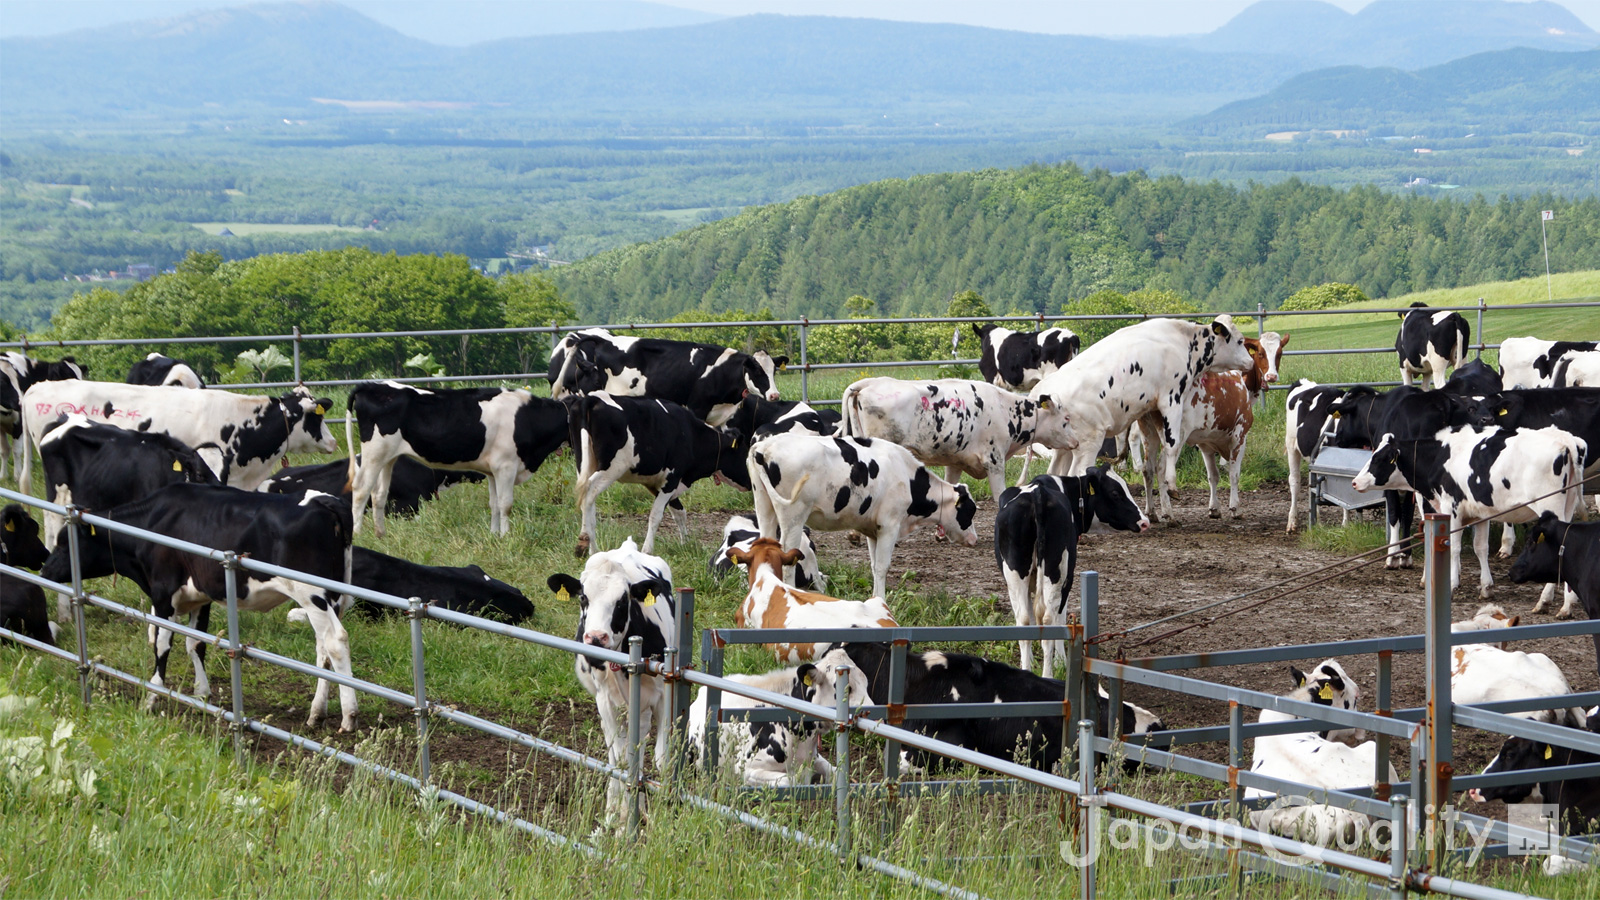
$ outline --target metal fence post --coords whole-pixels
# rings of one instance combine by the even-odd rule
[[[701,689],[706,693],[707,703],[705,730],[705,757],[707,771],[717,773],[720,759],[721,689],[707,684]],[[723,662],[724,650],[711,629],[705,629],[702,638],[702,657],[705,661],[706,673],[719,678],[723,676]]]
[[[693,647],[695,591],[691,588],[679,588],[676,610],[677,620],[677,638],[673,664],[674,680],[672,684],[674,731],[678,748],[674,758],[674,777],[681,771],[687,747],[688,716],[691,699],[691,685],[681,677],[682,670],[694,668],[694,654]]]
[[[1078,761],[1080,788],[1078,803],[1078,821],[1080,864],[1080,900],[1093,900],[1097,892],[1094,854],[1097,846],[1095,809],[1099,802],[1095,785],[1094,754],[1093,746],[1094,724],[1092,720],[1086,718],[1078,720]]]
[[[1374,797],[1381,800],[1387,798],[1393,789],[1389,779],[1390,767],[1390,737],[1386,734],[1377,734],[1375,738],[1376,747],[1374,781]],[[1391,717],[1392,650],[1381,650],[1378,655],[1378,667],[1376,689],[1376,715]]]
[[[1450,674],[1451,668],[1450,623],[1451,603],[1450,516],[1434,512],[1424,516],[1426,556],[1426,701],[1425,720],[1428,736],[1425,778],[1427,826],[1426,833],[1430,857],[1437,866],[1442,851],[1441,816],[1451,800],[1450,785],[1452,770],[1452,728]]]
[[[87,644],[80,548],[81,510],[75,506],[67,506],[69,526],[68,532],[72,595],[70,603],[78,647],[78,667],[81,701],[86,706],[90,705],[91,693],[89,677],[91,670],[87,649]]]
[[[414,714],[416,718],[418,737],[419,779],[424,790],[431,784],[431,764],[429,722],[429,705],[426,698],[424,652],[422,622],[425,617],[423,601],[418,597],[408,598],[412,651],[412,663],[414,687]]]
[[[891,644],[891,666],[886,704],[889,708],[886,718],[888,725],[901,726],[904,721],[904,693],[909,641],[902,639],[894,639]],[[890,786],[892,800],[899,773],[899,742],[891,739],[886,739],[884,745],[884,775]]]
[[[1477,322],[1478,347],[1476,353],[1476,359],[1481,360],[1483,351],[1486,344],[1483,331],[1484,325],[1484,317],[1486,306],[1485,298],[1480,296],[1478,299]]]
[[[1243,757],[1242,737],[1243,719],[1243,709],[1236,700],[1229,700],[1229,765],[1230,799],[1233,809],[1233,815],[1242,821],[1243,789],[1238,780],[1238,773],[1242,769]]]
[[[1390,848],[1391,875],[1388,887],[1388,896],[1397,900],[1405,900],[1407,895],[1406,884],[1406,874],[1408,866],[1407,837],[1407,805],[1404,797],[1394,796],[1390,798],[1391,807],[1390,820]]]
[[[1408,818],[1408,830],[1411,823],[1415,823],[1420,830],[1423,818],[1426,789],[1425,767],[1428,756],[1428,730],[1425,722],[1420,722],[1414,727],[1410,750],[1411,765],[1410,782],[1411,791],[1407,802],[1411,808]],[[1410,846],[1415,847],[1414,840]]]
[[[851,857],[851,843],[849,793],[851,779],[849,745],[850,735],[849,680],[851,666],[838,666],[835,671],[835,761],[834,782],[836,822],[836,839],[840,863],[847,863]]]
[[[641,734],[642,696],[642,670],[643,666],[642,637],[636,635],[629,638],[628,719],[628,793],[627,836],[630,841],[636,841],[639,835],[641,790],[643,777],[643,760]]]
[[[232,733],[237,765],[245,765],[243,692],[242,685],[242,663],[243,653],[239,628],[237,575],[238,567],[238,554],[233,551],[226,551],[224,561],[228,639],[227,654],[229,658],[233,716],[229,729]]]
[[[799,327],[799,349],[802,384],[802,401],[809,403],[809,366],[807,340],[809,325],[808,317],[802,317],[801,323]]]
[[[292,354],[293,366],[293,375],[295,383],[299,385],[303,383],[301,371],[301,328],[296,324],[293,328]]]

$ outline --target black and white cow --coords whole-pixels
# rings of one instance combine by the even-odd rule
[[[1119,330],[1086,349],[1056,372],[1042,379],[1029,395],[1036,401],[1049,401],[1052,409],[1070,419],[1078,447],[1071,453],[1056,453],[1049,470],[1051,474],[1078,475],[1094,464],[1103,438],[1120,436],[1138,422],[1149,454],[1161,447],[1166,461],[1161,499],[1161,515],[1171,520],[1171,492],[1175,487],[1178,454],[1185,436],[1181,432],[1183,406],[1193,382],[1207,372],[1241,372],[1255,365],[1242,335],[1229,316],[1223,315],[1204,325],[1176,319],[1152,319]]]
[[[1499,351],[1500,372],[1506,389],[1532,389],[1552,386],[1558,365],[1567,355],[1580,352],[1590,352],[1600,349],[1600,342],[1588,341],[1548,341],[1529,336],[1507,339],[1501,343]]]
[[[746,571],[744,563],[735,563],[728,555],[728,550],[737,549],[748,553],[753,542],[760,537],[759,527],[754,519],[747,516],[735,515],[730,518],[723,530],[723,539],[708,561],[708,570],[719,579],[735,568]],[[794,587],[818,592],[825,591],[827,579],[820,569],[817,552],[809,528],[805,528],[800,546],[801,557],[795,568]]]
[[[1559,362],[1553,378],[1553,387],[1559,388],[1574,387],[1600,387],[1600,351],[1571,352]]]
[[[762,350],[749,354],[716,345],[651,338],[628,338],[603,334],[589,334],[574,342],[564,354],[564,363],[551,390],[557,399],[568,394],[603,391],[614,396],[644,397],[669,401],[688,408],[696,416],[715,426],[724,424],[747,394],[771,401],[780,400],[774,372],[787,364],[787,356],[772,357]]]
[[[1586,443],[1566,432],[1552,427],[1518,431],[1464,428],[1439,431],[1437,438],[1401,440],[1389,434],[1383,435],[1369,460],[1352,481],[1354,489],[1411,489],[1440,512],[1451,515],[1451,530],[1473,523],[1473,546],[1480,563],[1480,598],[1492,595],[1493,578],[1488,563],[1488,520],[1516,524],[1535,520],[1546,510],[1570,521],[1582,497],[1581,473],[1586,453]],[[1460,586],[1461,534],[1451,535],[1452,563],[1451,590]],[[1541,609],[1557,587],[1551,582],[1541,600]]]
[[[1600,388],[1574,387],[1506,391],[1474,400],[1471,415],[1475,424],[1481,427],[1494,426],[1509,429],[1524,430],[1554,427],[1572,434],[1585,442],[1592,448],[1600,448]],[[1587,462],[1586,474],[1593,475],[1600,472],[1600,459],[1590,458]],[[1590,456],[1600,456],[1600,449],[1595,449]]]
[[[581,342],[587,339],[609,340],[621,343],[632,342],[635,338],[614,335],[606,329],[595,327],[575,330],[554,342],[550,353],[546,377],[554,396],[560,396],[555,393],[563,370],[570,356]]]
[[[976,505],[967,486],[946,482],[918,463],[909,450],[889,441],[869,438],[829,438],[792,434],[769,438],[756,445],[749,454],[749,474],[761,536],[779,539],[785,552],[799,548],[804,526],[823,531],[853,530],[867,538],[875,597],[886,597],[889,569],[895,544],[919,525],[932,522],[943,536],[947,529],[956,532],[967,547],[976,546],[977,534],[973,527]]]
[[[1588,777],[1474,789],[1470,794],[1476,800],[1501,800],[1508,804],[1524,802],[1537,790],[1545,804],[1555,804],[1558,808],[1559,830],[1562,835],[1581,835],[1594,833],[1596,820],[1600,818],[1600,779]],[[1600,763],[1600,755],[1519,737],[1510,737],[1504,741],[1500,750],[1482,774],[1523,771],[1534,772],[1542,769]],[[1586,731],[1600,731],[1600,718],[1590,718]]]
[[[1491,366],[1479,360],[1474,360],[1460,366],[1453,371],[1442,389],[1463,396],[1482,396],[1500,393],[1503,389],[1503,381],[1500,374]]]
[[[581,580],[566,574],[551,575],[547,584],[560,602],[579,601],[577,642],[627,654],[630,637],[641,636],[644,657],[661,660],[667,647],[677,643],[672,571],[664,560],[641,552],[631,537],[615,550],[596,553],[587,560]],[[574,665],[579,683],[595,700],[612,766],[623,766],[629,746],[624,724],[628,702],[627,674],[617,665],[578,654]],[[658,677],[646,676],[642,679],[640,735],[646,735],[655,726],[654,758],[658,770],[665,770],[671,721],[669,686]],[[607,823],[615,824],[623,810],[622,785],[614,779],[607,779]]]
[[[845,389],[842,398],[845,434],[888,440],[907,448],[923,465],[944,465],[946,481],[959,482],[961,472],[988,481],[992,498],[1005,490],[1005,462],[1035,441],[1054,448],[1076,449],[1070,418],[1045,400],[1039,401],[981,382],[958,379],[912,381],[876,376],[854,382]]]
[[[941,651],[907,652],[904,695],[905,704],[1059,702],[1065,700],[1065,683],[975,655]],[[1044,771],[1052,770],[1061,756],[1062,716],[1014,716],[1010,717],[955,719],[909,719],[905,728],[991,756],[1019,762]],[[844,664],[857,668],[867,677],[869,695],[877,702],[888,703],[891,656],[889,644],[853,642],[835,645],[816,664],[831,671]],[[1150,711],[1124,701],[1120,714],[1120,732],[1125,735],[1145,734],[1165,729],[1160,718]],[[918,750],[902,750],[902,764],[909,772],[949,764],[944,758]],[[1098,722],[1100,735],[1109,733],[1109,705],[1101,702]]]
[[[349,417],[346,422],[346,439],[352,454],[348,466],[356,526],[359,531],[370,499],[376,533],[381,536],[396,461],[405,455],[436,469],[475,471],[487,475],[491,508],[490,533],[510,534],[509,516],[515,487],[531,476],[547,458],[567,442],[567,409],[557,401],[533,397],[528,391],[498,388],[424,389],[387,381],[361,384],[351,391],[348,403],[350,418],[359,420],[360,448],[354,447]]]
[[[77,363],[73,357],[68,356],[57,362],[35,360],[16,352],[0,353],[0,478],[4,478],[13,455],[21,455],[26,442],[17,440],[23,435],[21,397],[33,385],[43,381],[83,379],[86,366]],[[20,473],[21,463],[18,459],[18,469]]]
[[[1039,475],[1026,486],[1007,488],[999,498],[995,527],[995,555],[1007,587],[1010,604],[1018,626],[1066,624],[1066,608],[1076,562],[1078,538],[1096,521],[1116,530],[1144,532],[1151,526],[1123,480],[1108,468],[1094,467],[1078,477]],[[1043,641],[1043,674],[1054,675],[1054,657],[1066,658],[1063,641]],[[1032,671],[1032,641],[1021,641],[1021,668]]]
[[[1289,478],[1290,504],[1286,527],[1286,533],[1294,533],[1298,527],[1298,508],[1303,480],[1301,465],[1303,461],[1314,457],[1330,414],[1332,403],[1344,395],[1344,388],[1319,385],[1307,379],[1300,379],[1290,390],[1286,402],[1285,448]]]
[[[483,481],[486,476],[480,472],[460,470],[435,469],[403,455],[395,461],[385,506],[388,514],[414,516],[419,514],[422,501],[436,499],[445,488],[458,483],[475,483]],[[350,462],[347,458],[322,464],[282,468],[259,486],[258,490],[276,493],[295,494],[310,490],[336,495],[350,495],[354,489],[349,477]]]
[[[752,440],[759,440],[776,434],[803,433],[821,436],[831,436],[839,431],[842,420],[842,414],[836,410],[819,410],[802,401],[768,401],[763,399],[756,402]]]
[[[1395,344],[1403,382],[1408,387],[1416,376],[1428,376],[1435,390],[1444,386],[1448,369],[1458,366],[1466,359],[1470,343],[1470,329],[1465,318],[1454,312],[1433,310],[1421,302],[1413,302],[1409,310],[1398,314],[1402,320]]]
[[[1044,377],[1061,368],[1080,352],[1081,338],[1066,328],[1056,327],[1033,333],[1017,332],[992,323],[983,325],[973,323],[972,328],[981,346],[980,371],[985,381],[997,387],[1014,392],[1028,392]]]
[[[212,446],[203,454],[165,433],[130,431],[90,420],[83,415],[66,415],[48,427],[38,444],[45,477],[47,500],[63,505],[73,504],[98,513],[144,498],[170,483],[181,482],[219,484],[213,468],[219,465],[220,452]],[[51,548],[64,519],[47,511],[44,516],[46,545]]]
[[[745,456],[749,451],[748,417],[753,404],[740,404],[743,411],[730,425],[719,428],[707,424],[687,409],[669,401],[632,397],[615,397],[601,390],[568,399],[570,439],[575,451],[577,470],[575,497],[583,518],[576,553],[581,557],[589,553],[598,527],[596,502],[602,491],[619,481],[643,485],[655,495],[643,544],[644,553],[652,552],[655,536],[667,507],[698,481],[710,477],[720,483],[724,478],[744,490],[751,489]],[[680,503],[673,508],[682,533],[687,537],[687,517]]]
[[[525,621],[535,614],[534,604],[516,587],[492,578],[479,566],[452,567],[423,565],[356,545],[352,551],[351,584],[400,597],[417,597],[433,605],[457,612],[497,619],[515,624]],[[371,604],[357,598],[346,597],[355,610],[370,614],[392,612],[392,608]]]
[[[166,434],[192,447],[216,446],[221,462],[216,474],[223,483],[246,490],[255,490],[286,453],[312,451],[331,453],[338,447],[335,437],[324,427],[324,416],[334,401],[312,397],[303,387],[275,398],[218,391],[83,381],[55,381],[35,385],[24,396],[24,426],[28,437],[23,460],[31,465],[32,453],[47,428],[63,414],[82,414],[90,420],[134,431]],[[30,472],[22,471],[22,491],[28,492]]]
[[[1544,512],[1529,529],[1523,550],[1512,566],[1509,576],[1513,583],[1563,583],[1570,592],[1558,617],[1570,618],[1573,598],[1581,603],[1587,618],[1600,621],[1600,523],[1568,523],[1552,512]],[[1600,633],[1593,636],[1596,655],[1596,670],[1600,673]]]
[[[48,618],[46,599],[42,589],[0,571],[0,626],[18,632],[42,643],[56,645],[57,627]],[[13,567],[38,570],[49,555],[39,535],[39,526],[21,504],[9,504],[0,510],[0,563]]]
[[[818,720],[806,719],[799,722],[762,722],[732,721],[719,725],[720,764],[730,767],[743,784],[754,787],[781,787],[831,781],[834,767],[817,752],[818,735],[823,729]],[[725,676],[728,680],[826,707],[835,707],[835,678],[832,671],[806,662],[801,665],[757,675],[733,674]],[[689,710],[688,734],[690,757],[702,771],[707,765],[706,736],[708,697],[702,686]],[[855,669],[850,670],[849,702],[853,707],[871,704],[864,677]],[[724,691],[720,700],[723,710],[770,707],[767,703]]]
[[[126,380],[128,384],[152,386],[171,386],[200,389],[205,387],[204,383],[193,369],[185,362],[168,357],[158,352],[152,352],[143,360],[137,362],[131,367]]]
[[[221,485],[172,484],[143,499],[102,514],[120,523],[335,581],[345,581],[349,567],[352,527],[350,508],[341,499],[313,493],[300,498],[238,490]],[[207,631],[212,603],[226,600],[225,573],[221,563],[88,525],[78,541],[83,579],[119,575],[129,578],[146,593],[159,620],[195,614],[195,628]],[[348,635],[337,614],[341,595],[281,577],[268,577],[246,571],[239,574],[240,610],[269,611],[289,599],[297,603],[316,634],[316,665],[348,677],[352,674]],[[61,539],[42,569],[43,576],[59,583],[71,582],[71,558],[65,539]],[[155,655],[154,684],[164,685],[173,632],[152,627],[150,638]],[[185,639],[195,674],[195,697],[205,699],[211,694],[204,666],[205,644]],[[356,723],[357,699],[355,688],[340,686],[341,732],[353,731]],[[329,683],[319,678],[307,723],[315,727],[326,713]],[[153,707],[158,695],[151,694],[146,708]]]

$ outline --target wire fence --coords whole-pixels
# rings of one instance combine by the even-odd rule
[[[1463,707],[1450,702],[1450,648],[1482,639],[1482,634],[1451,635],[1446,521],[1437,515],[1426,520],[1427,628],[1423,635],[1137,659],[1101,659],[1097,573],[1083,573],[1080,621],[1066,626],[876,629],[870,637],[891,645],[890,688],[885,703],[851,708],[848,667],[837,668],[833,706],[815,704],[722,677],[723,646],[738,643],[861,641],[862,629],[705,629],[700,635],[705,672],[694,663],[694,592],[678,593],[676,640],[660,659],[645,659],[637,635],[622,653],[360,587],[179,540],[0,488],[0,498],[66,517],[72,578],[66,585],[2,564],[4,575],[67,597],[76,638],[75,653],[2,628],[0,635],[77,666],[82,703],[90,704],[92,677],[107,678],[219,717],[228,724],[242,764],[250,731],[366,770],[575,852],[598,857],[601,849],[436,784],[429,747],[433,722],[447,722],[487,734],[619,782],[628,792],[626,833],[638,837],[642,795],[657,794],[948,897],[977,897],[973,892],[853,849],[851,800],[871,797],[891,802],[916,793],[1038,789],[1071,799],[1078,811],[1075,841],[1081,860],[1091,860],[1104,815],[1114,811],[1203,836],[1192,852],[1226,861],[1235,879],[1250,870],[1339,889],[1338,871],[1372,880],[1373,889],[1402,897],[1407,889],[1497,900],[1518,894],[1439,875],[1459,827],[1486,828],[1505,844],[1545,840],[1541,832],[1456,812],[1450,797],[1458,789],[1600,775],[1600,763],[1451,780],[1452,733],[1460,725],[1600,754],[1600,735],[1510,716],[1518,710],[1563,708],[1600,699],[1600,692]],[[515,728],[455,709],[429,697],[422,623],[430,618],[610,664],[627,673],[629,735],[625,766],[618,766]],[[683,747],[692,684],[707,691],[707,748],[720,748],[717,730],[728,722],[810,719],[835,733],[834,776],[835,821],[832,839],[816,837],[682,788],[682,757],[654,778],[645,777],[640,689],[648,677],[668,684],[679,748]],[[412,684],[405,690],[334,672],[251,646],[240,636],[238,572],[288,579],[404,611],[410,627]],[[244,711],[242,667],[247,659],[317,678],[410,708],[416,720],[416,771],[407,773],[251,718]],[[103,529],[211,560],[225,568],[226,635],[213,635],[87,592],[81,576],[79,531],[85,527]],[[905,704],[907,657],[910,641],[1007,640],[1063,640],[1067,646],[1067,676],[1061,701],[997,704]],[[215,647],[230,660],[230,704],[220,706],[104,664],[88,648],[84,612],[90,606]],[[1378,766],[1371,789],[1334,790],[1263,776],[1243,769],[1243,741],[1264,735],[1302,732],[1317,726],[1367,729],[1378,737]],[[1345,710],[1172,673],[1181,670],[1326,656],[1376,653],[1379,665],[1376,713]],[[1249,805],[1242,796],[1246,787],[1302,797],[1390,822],[1389,860],[1308,844],[1237,824]],[[1075,768],[1064,751],[1060,771],[1050,773],[933,738],[904,725],[923,719],[982,715],[986,719],[1018,716],[1059,718],[1062,747],[1076,747]],[[1102,681],[1109,710],[1120,710],[1124,682],[1230,704],[1229,725],[1120,735],[1120,715],[1107,715],[1108,732],[1096,733]],[[1181,808],[1150,802],[1097,782],[1096,762],[1124,758],[1224,783],[1229,797]],[[1389,710],[1391,654],[1420,651],[1427,657],[1428,704],[1420,709]],[[971,782],[905,782],[897,768],[900,747],[924,751],[998,776]],[[883,780],[856,782],[851,778],[852,731],[883,740]],[[1496,641],[1600,633],[1600,621],[1497,630]],[[1388,783],[1388,743],[1410,741],[1412,761],[1410,782]],[[1173,747],[1228,740],[1228,766],[1178,754]],[[1589,842],[1563,836],[1556,844],[1563,855],[1586,862],[1595,858]],[[1289,723],[1243,723],[1244,706],[1299,716]],[[1096,896],[1096,866],[1090,861],[1079,867],[1080,895]],[[766,709],[723,709],[723,693],[766,704]]]

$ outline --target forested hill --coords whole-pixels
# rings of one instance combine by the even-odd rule
[[[1167,288],[1213,309],[1274,306],[1300,287],[1331,281],[1354,283],[1373,296],[1528,276],[1542,270],[1539,210],[1554,209],[1561,226],[1550,230],[1550,258],[1559,271],[1600,267],[1600,201],[1593,197],[1575,202],[1544,196],[1463,202],[1384,193],[1372,187],[1342,191],[1297,181],[1239,188],[1136,173],[1117,176],[1066,165],[891,179],[757,209],[663,239],[605,253],[556,271],[559,284],[584,321],[658,321],[687,311],[770,310],[779,315],[836,316],[850,295],[865,295],[886,313],[942,313],[952,293],[976,289],[995,310],[1057,311],[1063,302],[1104,289]]]

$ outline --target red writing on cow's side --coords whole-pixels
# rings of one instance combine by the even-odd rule
[[[36,411],[39,416],[48,418],[53,415],[76,414],[102,419],[117,418],[136,419],[143,418],[138,410],[120,409],[114,408],[106,413],[101,406],[82,406],[67,402],[63,402],[53,405],[46,403],[36,403]]]

